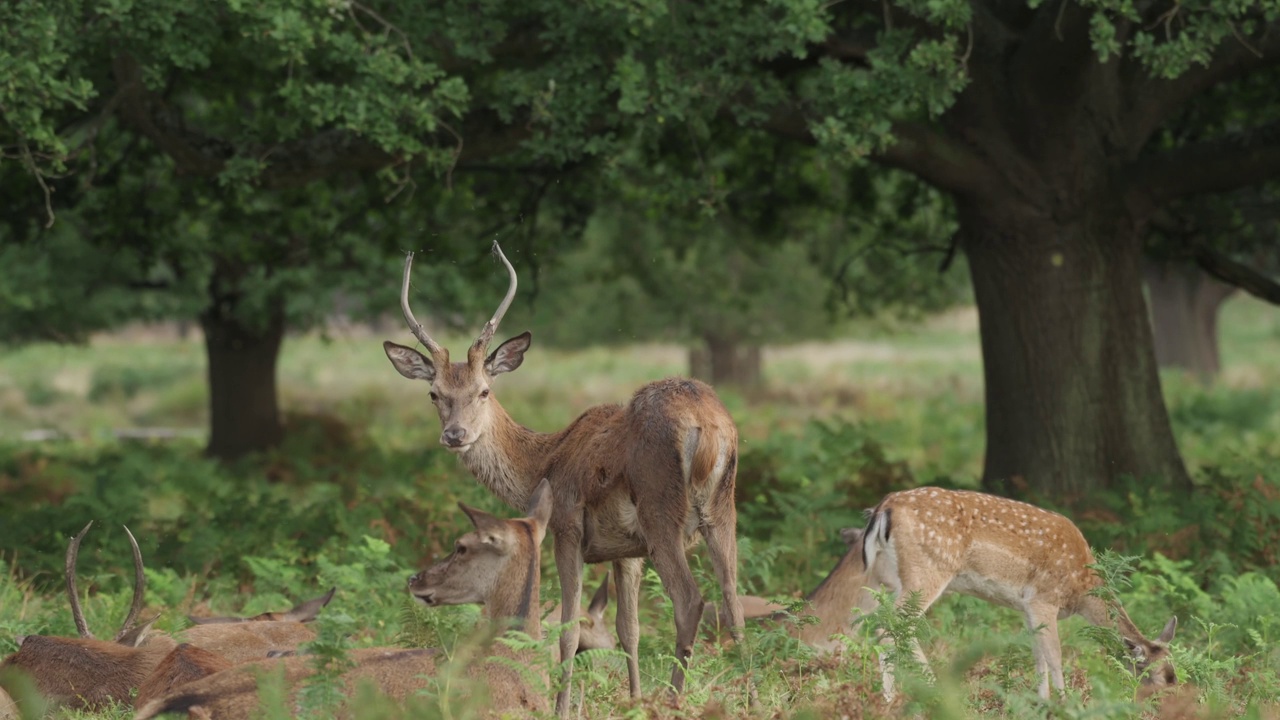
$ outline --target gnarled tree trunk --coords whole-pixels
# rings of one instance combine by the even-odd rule
[[[761,379],[761,349],[759,345],[743,343],[740,339],[730,333],[707,332],[703,334],[704,345],[690,349],[690,372],[692,376],[715,386],[731,386],[741,389],[759,386]]]
[[[276,382],[276,367],[285,329],[283,299],[272,297],[265,317],[247,321],[238,314],[240,295],[234,292],[220,292],[214,288],[211,305],[199,316],[204,333],[208,363],[208,387],[210,403],[210,434],[206,454],[217,459],[228,461],[277,446],[283,437]]]
[[[1144,274],[1150,297],[1156,358],[1160,368],[1178,368],[1192,373],[1203,383],[1210,384],[1220,371],[1217,323],[1220,307],[1237,289],[1211,277],[1192,264],[1148,259],[1144,263]]]
[[[1151,329],[1141,288],[1141,251],[1136,228],[1122,208],[1100,201],[1067,220],[1029,209],[1026,205],[960,204],[963,237],[979,313],[985,378],[987,445],[983,483],[988,490],[1007,495],[1034,494],[1067,501],[1078,500],[1108,486],[1118,475],[1157,476],[1178,485],[1190,481],[1175,444],[1162,395],[1151,340]]]

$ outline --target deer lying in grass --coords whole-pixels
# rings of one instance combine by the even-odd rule
[[[485,617],[504,626],[511,625],[536,639],[543,637],[538,609],[540,586],[539,548],[554,507],[548,482],[544,480],[532,494],[526,518],[503,520],[459,503],[476,528],[457,540],[453,554],[409,579],[409,589],[415,599],[429,606],[481,603]],[[314,672],[310,658],[297,656],[242,665],[189,684],[140,708],[136,718],[142,720],[166,713],[185,712],[191,716],[234,720],[251,718],[259,711],[258,676],[264,672],[282,672],[287,686],[296,689],[299,683]],[[355,667],[343,674],[345,689],[349,696],[362,681],[371,681],[384,693],[401,701],[420,690],[428,683],[424,676],[436,675],[445,656],[435,649],[371,648],[347,653]],[[491,714],[516,713],[523,715],[547,711],[547,698],[526,683],[513,664],[535,673],[547,663],[537,657],[538,650],[514,650],[499,642],[488,648],[495,658],[470,664],[465,671],[471,679],[488,688]]]
[[[15,668],[31,676],[38,691],[53,703],[75,709],[95,709],[113,702],[129,702],[131,690],[144,684],[178,646],[178,641],[166,634],[150,632],[155,618],[138,625],[145,591],[145,578],[140,550],[132,534],[126,529],[133,553],[135,575],[133,599],[127,617],[112,641],[95,639],[83,615],[78,596],[75,568],[80,544],[91,523],[69,542],[65,565],[68,600],[80,637],[17,636],[18,651],[0,662],[0,669]],[[268,651],[292,648],[315,637],[315,633],[306,625],[333,596],[332,589],[325,596],[306,602],[284,614],[294,619],[283,621],[260,621],[198,625],[181,633],[185,641],[234,664],[267,657]],[[191,677],[189,662],[184,674],[158,678],[153,682],[171,685],[183,677]],[[222,667],[211,664],[205,672],[213,672]],[[164,668],[178,667],[172,662]]]
[[[562,593],[562,623],[571,623],[580,603],[582,564],[612,561],[618,589],[617,632],[627,656],[631,697],[640,697],[637,606],[644,557],[650,557],[673,606],[676,629],[675,665],[670,683],[677,692],[683,689],[685,671],[703,611],[703,599],[685,556],[699,532],[704,538],[723,598],[722,611],[736,638],[741,633],[742,619],[737,594],[736,510],[734,504],[738,429],[710,386],[695,380],[668,378],[638,388],[628,405],[601,405],[589,409],[559,432],[538,433],[515,422],[502,406],[490,387],[497,376],[520,368],[532,340],[528,331],[508,340],[487,356],[488,346],[516,293],[517,274],[495,241],[494,249],[509,273],[507,294],[468,351],[465,362],[451,362],[448,350],[437,344],[414,318],[408,299],[413,253],[406,258],[400,302],[407,324],[429,354],[391,342],[383,342],[385,353],[401,376],[430,383],[430,396],[442,424],[441,443],[458,455],[477,480],[511,507],[523,508],[539,480],[549,477],[555,501],[550,523]],[[560,638],[561,657],[573,656],[580,638],[577,624],[570,624]],[[561,717],[568,714],[572,664],[565,664],[564,688],[555,701]]]
[[[608,589],[610,576],[607,571],[600,585],[592,597],[587,609],[579,615],[579,640],[577,650],[578,654],[591,650],[602,649],[614,649],[616,645],[614,632],[605,624],[605,614],[609,598]],[[563,614],[561,605],[557,605],[551,612],[544,614],[543,620],[558,624]],[[559,656],[557,647],[557,661]]]
[[[836,651],[840,645],[829,638],[834,633],[848,634],[854,605],[867,612],[876,606],[865,586],[890,590],[900,604],[918,591],[923,613],[945,592],[963,593],[1021,611],[1035,634],[1033,650],[1041,697],[1048,697],[1050,683],[1060,691],[1064,686],[1057,621],[1076,614],[1093,624],[1117,629],[1130,653],[1132,668],[1146,686],[1174,685],[1177,677],[1168,661],[1168,645],[1176,630],[1177,618],[1170,619],[1155,642],[1144,638],[1120,604],[1089,594],[1103,582],[1088,565],[1095,563],[1092,552],[1078,528],[1064,516],[1020,502],[981,493],[924,487],[888,494],[872,512],[866,531],[844,530],[842,536],[851,549],[810,597],[820,624],[800,627],[800,638],[820,651]],[[893,698],[892,667],[882,666],[885,696]],[[915,654],[928,666],[917,644]]]

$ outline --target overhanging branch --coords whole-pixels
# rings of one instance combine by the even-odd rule
[[[1156,209],[1172,200],[1203,193],[1223,192],[1260,183],[1280,176],[1280,122],[1274,122],[1243,133],[1235,133],[1211,140],[1187,145],[1170,151],[1141,158],[1134,164],[1130,172],[1130,192],[1136,198],[1143,199]]]
[[[149,140],[174,161],[179,175],[214,177],[225,169],[227,161],[237,156],[258,158],[263,164],[256,182],[270,188],[297,186],[343,172],[369,172],[406,161],[408,156],[390,153],[354,132],[337,129],[320,130],[308,137],[272,145],[238,146],[224,139],[207,135],[186,127],[179,113],[144,86],[139,62],[127,53],[114,58],[113,65],[120,101],[116,111],[126,126]],[[464,135],[466,142],[454,162],[476,162],[512,151],[533,133],[529,128],[501,123],[494,113],[482,110],[470,113],[459,131],[441,138],[442,144],[458,147],[458,135]]]
[[[1266,275],[1242,263],[1236,261],[1205,246],[1195,246],[1193,250],[1193,256],[1198,266],[1208,274],[1227,284],[1237,287],[1262,300],[1280,306],[1280,284]]]
[[[883,164],[911,172],[938,188],[963,197],[989,196],[1006,186],[1000,175],[969,147],[931,126],[913,122],[898,122],[893,125],[892,131],[895,141],[890,147],[872,158]]]
[[[1127,125],[1132,139],[1137,142],[1144,141],[1179,108],[1193,98],[1218,84],[1232,80],[1259,68],[1280,62],[1280,21],[1267,24],[1260,23],[1260,30],[1248,38],[1238,35],[1223,40],[1208,66],[1194,65],[1175,79],[1168,80],[1152,76],[1137,57],[1125,57],[1122,73],[1130,97]]]

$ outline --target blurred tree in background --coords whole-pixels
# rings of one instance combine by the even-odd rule
[[[671,4],[660,0],[565,5],[545,0],[420,5],[342,0],[280,0],[183,6],[146,0],[131,3],[31,2],[0,7],[5,196],[16,198],[2,233],[7,253],[48,258],[29,246],[50,244],[103,268],[89,283],[65,291],[99,304],[78,314],[79,302],[25,285],[23,335],[75,338],[78,330],[139,314],[197,311],[209,342],[214,455],[233,456],[275,440],[274,400],[253,404],[257,433],[220,444],[222,379],[253,373],[243,384],[269,395],[266,371],[292,314],[307,315],[307,299],[362,282],[391,286],[399,249],[427,249],[441,275],[485,269],[482,238],[511,231],[528,260],[568,258],[597,205],[605,243],[601,277],[622,275],[687,337],[724,347],[756,343],[752,333],[805,328],[819,292],[796,292],[798,282],[880,280],[889,304],[929,303],[921,270],[963,251],[979,312],[985,368],[988,488],[1076,497],[1107,486],[1120,474],[1187,482],[1159,387],[1151,325],[1141,289],[1143,246],[1159,213],[1188,198],[1257,185],[1280,173],[1273,109],[1280,27],[1275,8],[1262,0],[1190,6],[1181,3],[821,2]],[[180,288],[172,298],[141,300],[117,291],[142,285]],[[77,228],[73,239],[44,231],[57,213]],[[467,298],[433,291],[433,315]],[[1207,118],[1183,112],[1201,100],[1222,110]],[[917,178],[885,180],[864,159]],[[785,300],[742,297],[786,286]],[[685,297],[657,291],[679,284]]]

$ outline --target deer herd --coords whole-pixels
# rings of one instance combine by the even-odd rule
[[[520,368],[532,337],[526,331],[489,350],[489,345],[517,290],[517,273],[495,242],[494,249],[509,274],[508,293],[460,362],[416,321],[409,304],[412,252],[405,261],[400,304],[410,330],[427,352],[385,341],[384,352],[401,376],[426,382],[442,426],[440,441],[492,493],[521,516],[506,520],[459,503],[473,529],[455,541],[451,555],[407,580],[409,594],[427,607],[478,603],[496,629],[515,628],[538,640],[543,634],[540,546],[549,531],[561,593],[559,609],[550,619],[559,629],[558,652],[541,663],[538,651],[492,641],[462,672],[487,693],[491,714],[521,716],[551,709],[543,688],[560,687],[553,706],[558,717],[569,716],[574,662],[555,662],[584,650],[614,647],[614,637],[605,626],[609,573],[584,614],[580,609],[584,564],[609,562],[616,587],[616,635],[625,654],[630,697],[641,697],[638,606],[644,560],[650,559],[674,611],[675,637],[670,692],[680,694],[701,623],[742,639],[746,617],[777,624],[819,653],[839,653],[885,591],[900,605],[913,598],[922,612],[948,591],[971,595],[1021,612],[1031,633],[1040,697],[1065,688],[1057,621],[1072,615],[1118,631],[1128,651],[1128,664],[1146,686],[1172,685],[1177,681],[1168,654],[1177,619],[1170,619],[1157,639],[1146,640],[1118,602],[1096,592],[1101,584],[1090,549],[1076,525],[1060,514],[988,494],[923,487],[888,494],[868,515],[866,527],[840,531],[848,550],[807,599],[803,622],[761,598],[738,596],[735,493],[738,441],[735,422],[709,385],[675,377],[639,387],[628,404],[593,406],[558,432],[540,433],[520,425],[505,410],[491,387],[496,377]],[[260,708],[259,679],[273,673],[295,692],[316,669],[304,645],[317,637],[309,624],[334,596],[334,590],[287,611],[246,618],[191,618],[192,626],[174,636],[150,630],[155,618],[139,623],[145,580],[139,546],[128,529],[135,570],[135,594],[126,619],[112,640],[95,639],[84,619],[76,586],[77,552],[88,525],[68,545],[65,577],[70,607],[80,637],[18,636],[18,650],[0,663],[0,677],[20,670],[53,705],[94,711],[111,703],[132,704],[139,719],[177,713],[194,718],[250,718]],[[340,681],[348,695],[364,682],[401,701],[421,691],[449,658],[440,649],[390,647],[353,650]],[[686,556],[699,534],[705,542],[722,600],[719,609],[705,605]],[[888,633],[878,632],[884,697],[895,695]],[[18,716],[18,710],[0,689],[0,719]],[[910,649],[928,667],[918,643]]]

